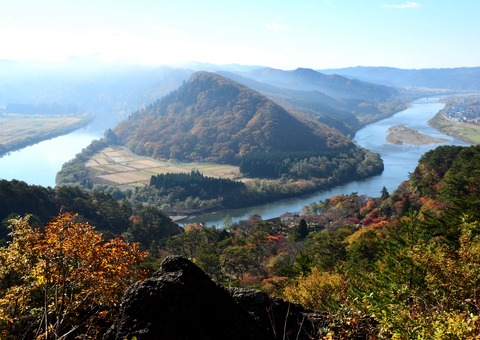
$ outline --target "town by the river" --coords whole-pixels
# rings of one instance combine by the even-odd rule
[[[385,186],[389,192],[393,192],[401,182],[407,179],[410,172],[414,170],[420,157],[426,152],[442,144],[414,145],[398,145],[387,142],[386,137],[389,127],[401,125],[433,137],[447,139],[443,144],[466,145],[466,143],[441,133],[428,125],[428,120],[445,106],[435,98],[425,98],[412,103],[411,107],[390,117],[367,126],[357,132],[354,141],[361,146],[379,153],[384,161],[385,169],[381,175],[358,181],[352,182],[305,196],[277,201],[247,208],[228,210],[212,214],[203,215],[187,221],[204,222],[208,225],[222,226],[226,218],[233,221],[247,218],[255,214],[265,219],[276,217],[288,212],[300,212],[305,205],[339,194],[350,194],[354,192],[374,197],[380,195],[381,189]],[[94,133],[86,129],[81,129],[67,135],[48,140],[9,154],[0,159],[0,178],[9,180],[14,179],[21,180],[31,184],[54,187],[56,174],[64,163],[71,159],[94,139],[101,137],[99,133]]]

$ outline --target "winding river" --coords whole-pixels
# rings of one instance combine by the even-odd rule
[[[47,140],[24,148],[20,150],[11,152],[0,158],[0,179],[5,179],[10,180],[15,179],[23,181],[29,184],[54,187],[56,174],[61,168],[63,164],[71,159],[84,148],[90,144],[92,140],[100,138],[102,134],[98,132],[92,132],[87,127],[75,131],[68,134]]]
[[[468,145],[468,144],[441,133],[428,125],[428,120],[444,107],[444,103],[439,103],[438,98],[423,98],[412,103],[410,107],[390,117],[369,125],[358,131],[353,140],[360,146],[379,153],[384,161],[385,171],[380,175],[334,187],[330,189],[299,197],[282,200],[247,208],[228,210],[213,214],[207,214],[193,218],[184,222],[204,222],[208,225],[222,226],[226,217],[234,221],[250,218],[251,215],[258,214],[264,219],[276,217],[288,212],[300,212],[303,207],[313,202],[317,202],[338,194],[350,194],[354,192],[372,197],[378,197],[384,185],[391,194],[400,183],[408,179],[409,173],[413,172],[420,158],[424,153],[441,145],[449,144],[454,145]],[[397,125],[403,125],[427,135],[447,139],[446,143],[423,145],[399,145],[387,143],[386,138],[388,128]]]
[[[246,208],[223,211],[218,213],[203,215],[187,221],[201,221],[209,225],[222,226],[226,216],[235,221],[247,218],[252,215],[257,214],[266,219],[279,216],[286,212],[300,212],[305,205],[339,194],[349,194],[353,192],[374,197],[379,196],[383,185],[387,188],[389,192],[393,192],[401,182],[408,178],[408,174],[414,170],[420,157],[427,151],[442,144],[434,144],[417,146],[413,145],[396,145],[387,143],[386,136],[389,127],[397,125],[403,125],[428,135],[448,139],[445,144],[468,145],[465,143],[445,135],[430,127],[427,122],[445,105],[438,102],[438,98],[425,98],[412,103],[411,107],[388,118],[369,125],[357,132],[354,141],[361,146],[381,154],[385,165],[385,170],[381,175],[358,181],[352,182],[312,194]],[[81,129],[69,134],[36,144],[14,152],[0,158],[0,178],[9,180],[17,179],[31,184],[54,187],[56,173],[60,170],[63,163],[71,159],[94,139],[101,137],[101,133],[95,133],[85,129]]]

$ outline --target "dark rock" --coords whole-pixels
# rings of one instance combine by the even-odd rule
[[[300,305],[296,304],[277,298],[271,298],[263,292],[251,289],[232,287],[227,288],[227,289],[235,301],[239,304],[254,317],[263,329],[267,329],[269,333],[274,334],[275,339],[295,339],[302,340],[319,339],[326,335],[321,332],[328,326],[329,319],[327,314],[308,309]]]
[[[206,339],[240,339],[245,340],[252,339],[274,339],[273,333],[238,304],[234,300],[225,289],[217,285],[199,268],[185,258],[176,256],[170,256],[163,261],[158,271],[154,273],[152,277],[142,282],[132,285],[127,291],[123,299],[119,314],[113,325],[104,336],[104,340],[117,339],[125,339],[129,340],[135,337],[140,340],[159,339],[166,340],[193,339],[197,340]]]

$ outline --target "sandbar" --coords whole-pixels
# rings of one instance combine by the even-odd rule
[[[442,143],[448,141],[447,139],[439,138],[420,133],[416,130],[401,125],[399,126],[393,126],[389,128],[386,138],[389,143],[400,145],[406,145],[404,144],[415,145],[424,145],[429,144]]]

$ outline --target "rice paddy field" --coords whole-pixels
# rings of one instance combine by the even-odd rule
[[[99,182],[121,186],[136,186],[149,184],[152,175],[167,173],[188,173],[194,170],[199,170],[204,176],[236,179],[240,179],[241,175],[237,166],[208,163],[190,162],[186,163],[176,162],[172,162],[165,160],[159,160],[147,157],[138,156],[126,148],[118,146],[113,146],[104,149],[92,157],[85,165],[89,169],[95,183]]]

